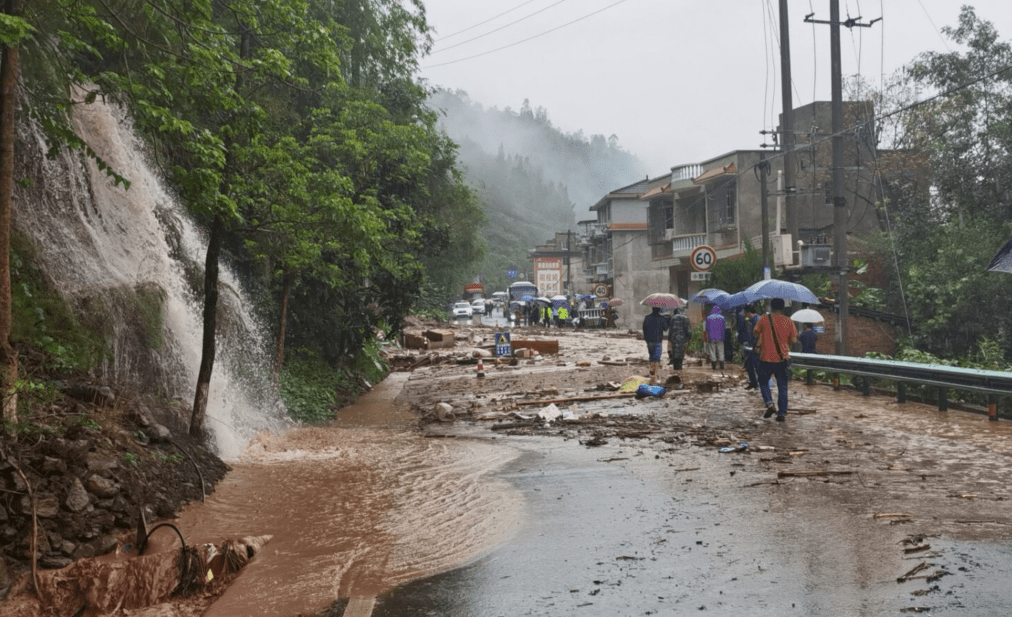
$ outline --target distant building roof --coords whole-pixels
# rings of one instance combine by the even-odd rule
[[[670,182],[661,185],[653,188],[641,195],[638,199],[643,200],[648,200],[659,195],[666,193],[670,193],[672,185]]]
[[[696,184],[701,184],[713,179],[728,175],[737,175],[737,168],[733,161],[723,166],[711,168],[704,172],[692,180]]]
[[[590,208],[591,211],[600,210],[609,200],[619,198],[637,198],[641,195],[649,190],[650,179],[646,178],[637,182],[610,192],[599,200],[595,205]]]

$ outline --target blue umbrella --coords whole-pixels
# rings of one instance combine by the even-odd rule
[[[753,301],[748,299],[744,296],[745,291],[732,294],[723,299],[719,305],[723,308],[733,308],[749,304]]]
[[[695,302],[707,304],[715,304],[723,308],[731,308],[726,303],[731,294],[719,289],[713,288],[708,288],[698,292],[689,298],[689,302]]]
[[[535,300],[534,296],[527,294],[523,295],[522,295],[520,299],[527,302],[531,302]]]
[[[819,300],[808,288],[801,284],[774,279],[760,280],[741,292],[740,298],[745,300],[745,304],[761,300],[777,298],[811,304],[820,304]],[[739,295],[735,293],[732,298]]]

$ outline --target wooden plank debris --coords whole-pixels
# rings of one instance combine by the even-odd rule
[[[561,404],[572,402],[582,402],[623,398],[630,398],[636,396],[636,392],[623,392],[614,394],[578,396],[549,399],[527,400],[520,400],[514,401],[514,404],[521,406],[538,405]]]
[[[922,562],[906,573],[896,579],[899,584],[911,579],[915,575],[920,572],[928,568],[932,565],[925,561]]]
[[[804,470],[800,471],[779,471],[777,478],[796,477],[812,477],[829,476],[850,475],[856,473],[855,471],[851,470]]]

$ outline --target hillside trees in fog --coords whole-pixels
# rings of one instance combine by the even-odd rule
[[[61,31],[62,40],[29,35],[26,44],[33,49],[34,70],[25,74],[23,97],[56,146],[87,147],[69,131],[67,85],[78,85],[78,99],[107,95],[130,106],[137,128],[148,138],[175,191],[211,234],[204,269],[205,347],[190,432],[201,433],[206,395],[214,358],[218,262],[227,253],[275,302],[268,310],[278,322],[278,368],[283,363],[286,339],[338,365],[354,363],[378,328],[394,329],[427,288],[456,285],[470,261],[480,259],[482,246],[475,232],[483,217],[457,169],[455,145],[437,129],[435,114],[424,105],[425,92],[411,77],[430,40],[421,4],[386,0],[262,0],[192,1],[179,6],[165,0],[138,3],[76,3],[70,12],[44,2],[32,15],[37,32]]]
[[[573,133],[565,133],[551,122],[548,111],[542,107],[532,108],[529,101],[523,100],[520,110],[488,108],[471,99],[466,92],[436,89],[429,98],[429,104],[440,112],[440,126],[457,142],[471,141],[477,146],[468,152],[480,151],[493,156],[502,149],[504,155],[525,157],[532,168],[539,169],[546,181],[564,185],[573,204],[576,218],[582,220],[589,216],[589,208],[608,192],[641,179],[648,174],[644,164],[632,154],[620,148],[618,136],[591,135],[588,139],[580,129]],[[469,168],[473,162],[462,153],[462,162]]]
[[[460,146],[459,157],[467,180],[481,200],[487,221],[481,231],[487,246],[486,257],[473,273],[490,289],[504,289],[508,282],[505,275],[508,268],[525,268],[530,264],[529,249],[552,239],[556,232],[577,231],[576,222],[595,217],[588,209],[608,192],[644,177],[645,169],[640,161],[619,146],[617,137],[597,135],[586,138],[581,131],[567,135],[551,123],[547,110],[542,107],[532,108],[529,101],[524,100],[519,110],[486,108],[470,99],[465,92],[436,89],[429,98],[428,104],[439,112],[440,125]]]

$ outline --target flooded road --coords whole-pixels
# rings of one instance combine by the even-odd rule
[[[482,440],[428,438],[413,428],[415,419],[392,403],[406,374],[392,376],[357,405],[342,411],[341,419],[331,427],[294,430],[280,436],[263,437],[242,460],[233,462],[234,470],[206,502],[189,507],[180,520],[185,536],[194,543],[250,534],[275,536],[205,615],[214,616],[277,616],[313,612],[342,597],[368,602],[371,597],[398,584],[467,562],[488,551],[516,531],[520,502],[514,488],[506,480],[488,475],[520,453]]]
[[[490,420],[418,424],[418,417],[436,401],[451,402],[458,416],[491,417],[509,396],[549,389],[563,399],[635,369],[578,365],[576,360],[643,355],[638,340],[553,331],[560,341],[561,356],[519,367],[488,366],[486,378],[476,379],[474,366],[452,364],[393,374],[356,405],[340,411],[334,425],[260,439],[205,504],[194,504],[183,515],[184,532],[194,541],[218,541],[223,536],[272,534],[274,538],[205,614],[219,616],[323,614],[336,616],[676,615],[700,613],[767,615],[877,615],[928,611],[935,615],[1007,615],[1012,608],[1012,588],[1002,583],[1012,572],[1012,494],[1006,481],[1012,471],[1012,424],[958,411],[940,412],[928,406],[792,382],[788,423],[764,422],[757,394],[745,391],[735,369],[722,376],[697,366],[682,371],[685,382],[717,386],[673,392],[661,400],[622,399],[564,406],[578,416],[605,414],[591,423],[550,427],[538,434],[490,430]],[[739,452],[720,453],[715,440],[749,444]]]

